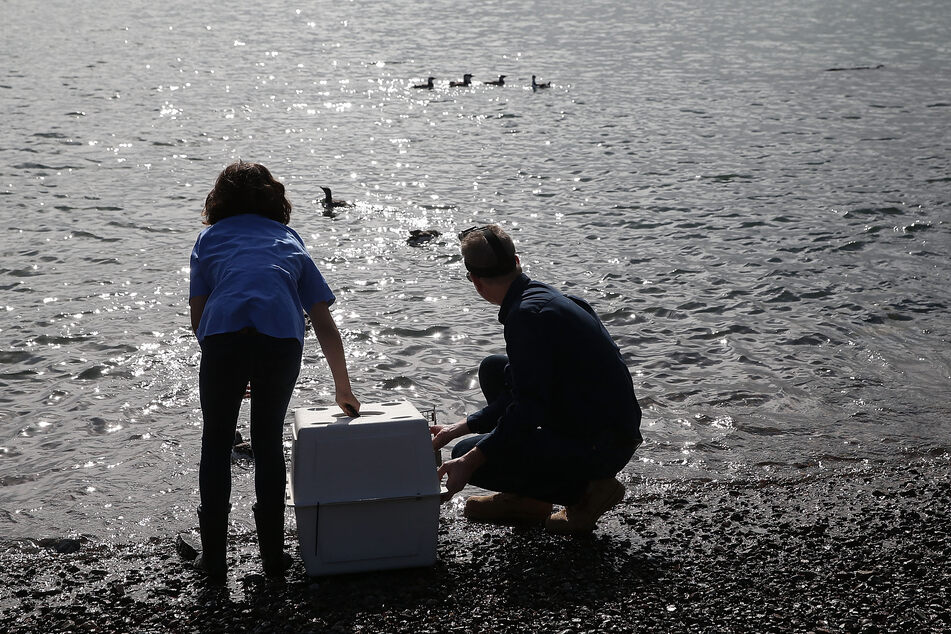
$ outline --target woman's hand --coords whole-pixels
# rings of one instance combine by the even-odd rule
[[[451,441],[455,439],[470,433],[467,422],[464,420],[454,424],[444,425],[430,425],[430,432],[433,437],[432,442],[434,450],[439,450]]]
[[[337,390],[335,396],[335,402],[347,415],[353,417],[358,415],[361,405],[359,401],[350,390]]]

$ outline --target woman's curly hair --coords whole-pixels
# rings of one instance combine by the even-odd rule
[[[285,225],[289,223],[292,206],[285,196],[285,187],[273,177],[267,168],[259,164],[239,161],[226,167],[219,175],[213,188],[206,197],[202,213],[205,224],[212,225],[218,221],[231,216],[253,213],[278,221]]]

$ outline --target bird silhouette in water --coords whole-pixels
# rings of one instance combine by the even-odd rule
[[[507,75],[499,75],[499,76],[498,80],[484,82],[485,85],[502,86],[504,85],[504,79]]]
[[[333,209],[340,207],[351,207],[354,205],[346,200],[333,199],[330,187],[321,187],[325,195],[325,196],[321,203],[324,208],[324,216],[333,217],[336,215]]]
[[[546,89],[551,87],[551,82],[541,83],[536,83],[536,76],[532,74],[532,89],[535,90],[542,89]]]
[[[452,87],[467,87],[471,85],[471,79],[474,75],[466,73],[463,77],[463,81],[459,82],[460,81],[451,81],[449,85]]]
[[[439,231],[430,229],[428,230],[421,230],[415,229],[410,231],[409,236],[406,241],[409,246],[416,247],[422,246],[436,239],[441,235]]]
[[[413,88],[418,89],[427,89],[431,90],[434,89],[434,77],[428,77],[427,83],[414,85]]]

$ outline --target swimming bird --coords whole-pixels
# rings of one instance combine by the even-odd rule
[[[471,79],[474,75],[466,73],[463,77],[463,81],[459,82],[460,81],[450,81],[450,87],[467,87],[471,85]]]
[[[499,75],[499,79],[494,81],[487,81],[483,83],[486,85],[503,86],[504,84],[504,79],[507,75]]]
[[[551,87],[551,81],[544,83],[540,84],[536,82],[536,76],[532,75],[532,90],[542,89],[546,89]]]
[[[412,87],[418,89],[427,89],[431,90],[434,89],[434,77],[428,77],[427,83],[423,84],[417,84]]]
[[[339,207],[353,207],[352,203],[344,200],[334,199],[330,187],[320,187],[324,192],[325,196],[321,203],[324,208],[324,216],[332,217],[335,215],[333,209]]]
[[[418,247],[423,245],[435,239],[441,235],[439,231],[431,229],[425,230],[414,229],[410,231],[410,234],[406,241],[409,246]]]

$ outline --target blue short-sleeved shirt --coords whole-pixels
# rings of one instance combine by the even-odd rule
[[[208,335],[232,332],[251,326],[263,334],[278,338],[296,338],[303,342],[305,330],[304,312],[318,302],[334,303],[335,297],[308,252],[300,236],[292,229],[281,223],[256,214],[244,214],[221,219],[200,233],[191,254],[190,267],[190,297],[207,296],[206,302],[196,335],[201,342]]]

